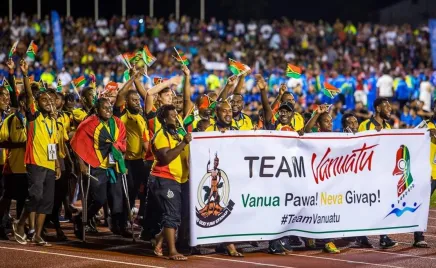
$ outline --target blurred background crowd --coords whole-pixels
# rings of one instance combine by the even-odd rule
[[[95,19],[88,18],[60,18],[64,48],[64,69],[56,70],[53,45],[53,36],[49,16],[40,20],[22,14],[9,22],[7,18],[0,18],[0,81],[9,74],[5,64],[9,50],[15,41],[21,40],[17,49],[18,55],[24,55],[31,40],[40,47],[30,73],[36,81],[42,80],[55,87],[59,78],[64,86],[68,86],[75,77],[95,75],[98,87],[102,88],[110,81],[123,82],[124,66],[117,57],[121,53],[137,51],[147,44],[157,60],[148,71],[149,78],[144,76],[144,82],[152,85],[153,77],[170,77],[176,74],[181,74],[180,67],[172,57],[175,47],[185,52],[190,60],[193,100],[200,94],[221,89],[230,75],[227,66],[229,57],[251,66],[252,73],[246,76],[244,89],[245,107],[244,111],[256,121],[260,103],[260,91],[255,87],[254,74],[261,73],[267,80],[272,101],[277,94],[281,83],[285,82],[297,101],[296,109],[309,117],[316,104],[327,103],[332,104],[331,109],[335,131],[341,130],[341,118],[346,111],[353,111],[359,120],[369,119],[373,110],[372,103],[377,96],[389,98],[393,107],[391,122],[394,128],[411,128],[432,115],[432,103],[436,81],[436,74],[432,67],[428,25],[413,28],[409,25],[381,25],[366,23],[355,24],[338,20],[332,24],[321,21],[315,22],[291,21],[284,18],[271,21],[240,21],[236,20],[220,21],[213,18],[203,22],[183,15],[178,21],[172,15],[166,18],[132,17],[122,20],[118,17]],[[321,91],[325,80],[341,90],[341,95],[332,100],[325,97]],[[287,62],[301,67],[304,73],[300,79],[286,78]]]

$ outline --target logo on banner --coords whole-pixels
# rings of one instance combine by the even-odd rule
[[[408,149],[406,145],[401,145],[396,154],[396,164],[393,171],[393,176],[400,176],[397,185],[397,189],[398,203],[405,198],[406,195],[414,188],[414,184],[413,177],[411,171],[410,154]]]
[[[231,213],[235,204],[229,197],[230,191],[230,186],[228,176],[222,169],[218,168],[219,164],[219,158],[216,152],[212,168],[210,168],[211,161],[209,159],[207,166],[207,172],[203,177],[198,186],[197,194],[198,204],[196,208],[197,225],[204,228],[210,228],[216,226],[224,221]]]

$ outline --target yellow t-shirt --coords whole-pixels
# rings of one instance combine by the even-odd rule
[[[432,170],[431,175],[432,179],[435,180],[436,180],[436,138],[432,137],[431,139],[430,150],[430,161]],[[435,123],[430,120],[427,120],[428,129],[436,129],[436,127]]]
[[[253,124],[251,118],[247,115],[243,113],[240,113],[240,115],[238,119],[237,120],[233,119],[232,120],[232,126],[237,128],[240,130],[253,130]]]
[[[290,125],[289,126],[285,126],[278,122],[278,120],[273,116],[271,123],[267,124],[265,124],[265,128],[269,130],[286,131],[290,131],[289,127],[295,131],[299,131],[303,129],[304,127],[304,119],[302,115],[297,112],[295,112],[293,117],[290,121]]]
[[[144,117],[140,114],[133,114],[128,111],[128,109],[124,109],[119,107],[114,107],[114,115],[120,118],[120,119],[124,124],[126,128],[126,133],[127,147],[125,155],[125,160],[134,160],[143,159],[145,155],[145,151],[143,149],[143,143],[150,140],[146,121]]]
[[[179,183],[183,183],[188,180],[189,168],[189,146],[185,146],[181,154],[179,155],[172,161],[167,165],[163,166],[159,164],[159,162],[156,157],[153,164],[151,174],[158,177],[174,180]],[[167,132],[165,136],[164,130],[160,129],[155,134],[152,140],[152,149],[153,155],[156,156],[156,152],[161,149],[165,148],[174,149],[180,142]],[[177,134],[181,141],[184,137],[179,134]]]
[[[25,164],[31,164],[50,169],[54,171],[55,169],[55,160],[49,160],[49,144],[58,144],[58,136],[56,124],[56,120],[48,116],[44,117],[41,112],[37,111],[34,104],[33,107],[26,111],[27,125],[27,143],[25,157]]]
[[[358,132],[366,131],[371,130],[375,130],[376,126],[377,126],[380,124],[376,121],[375,121],[374,117],[371,117],[371,118],[364,121],[359,125]],[[391,129],[391,127],[389,123],[385,121],[384,120],[382,128],[385,129]]]
[[[26,119],[23,115],[17,112],[17,113],[11,115],[6,118],[0,130],[0,142],[22,143],[26,142],[27,138]],[[3,174],[25,174],[26,172],[25,164],[24,160],[26,148],[22,147],[24,148],[4,149],[2,151],[6,152],[6,158],[4,172]]]
[[[192,124],[193,129],[196,129],[199,121],[202,119],[200,118],[201,119],[196,119]],[[215,120],[212,118],[209,119],[210,125],[211,125],[215,124]]]

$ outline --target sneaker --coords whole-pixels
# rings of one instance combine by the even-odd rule
[[[339,248],[338,250],[337,248],[333,242],[328,242],[330,243],[325,244],[324,251],[328,253],[335,254],[341,253],[340,252]]]
[[[356,242],[356,247],[361,248],[374,248],[374,246],[369,242],[368,237],[364,236],[362,237],[357,237]]]
[[[285,255],[286,253],[280,242],[280,240],[274,240],[269,242],[268,253],[276,255]]]
[[[289,243],[289,240],[285,238],[284,239],[280,239],[279,241],[281,246],[283,250],[286,254],[291,253],[293,250]]]
[[[422,240],[420,241],[415,241],[413,245],[414,247],[421,248],[429,248],[429,246],[426,241]]]
[[[382,249],[386,249],[393,248],[397,246],[398,246],[398,242],[392,240],[387,236],[383,236],[380,240],[380,246]]]

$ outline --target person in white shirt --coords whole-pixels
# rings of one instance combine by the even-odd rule
[[[377,84],[376,84],[378,91],[378,96],[381,97],[388,98],[388,99],[393,97],[394,95],[393,83],[394,81],[391,75],[390,76],[386,70],[383,75],[377,80]]]
[[[428,112],[431,111],[432,95],[433,97],[434,88],[430,82],[428,81],[428,77],[425,77],[425,81],[424,79],[420,84],[420,89],[419,100],[423,102],[423,110],[428,111]]]

